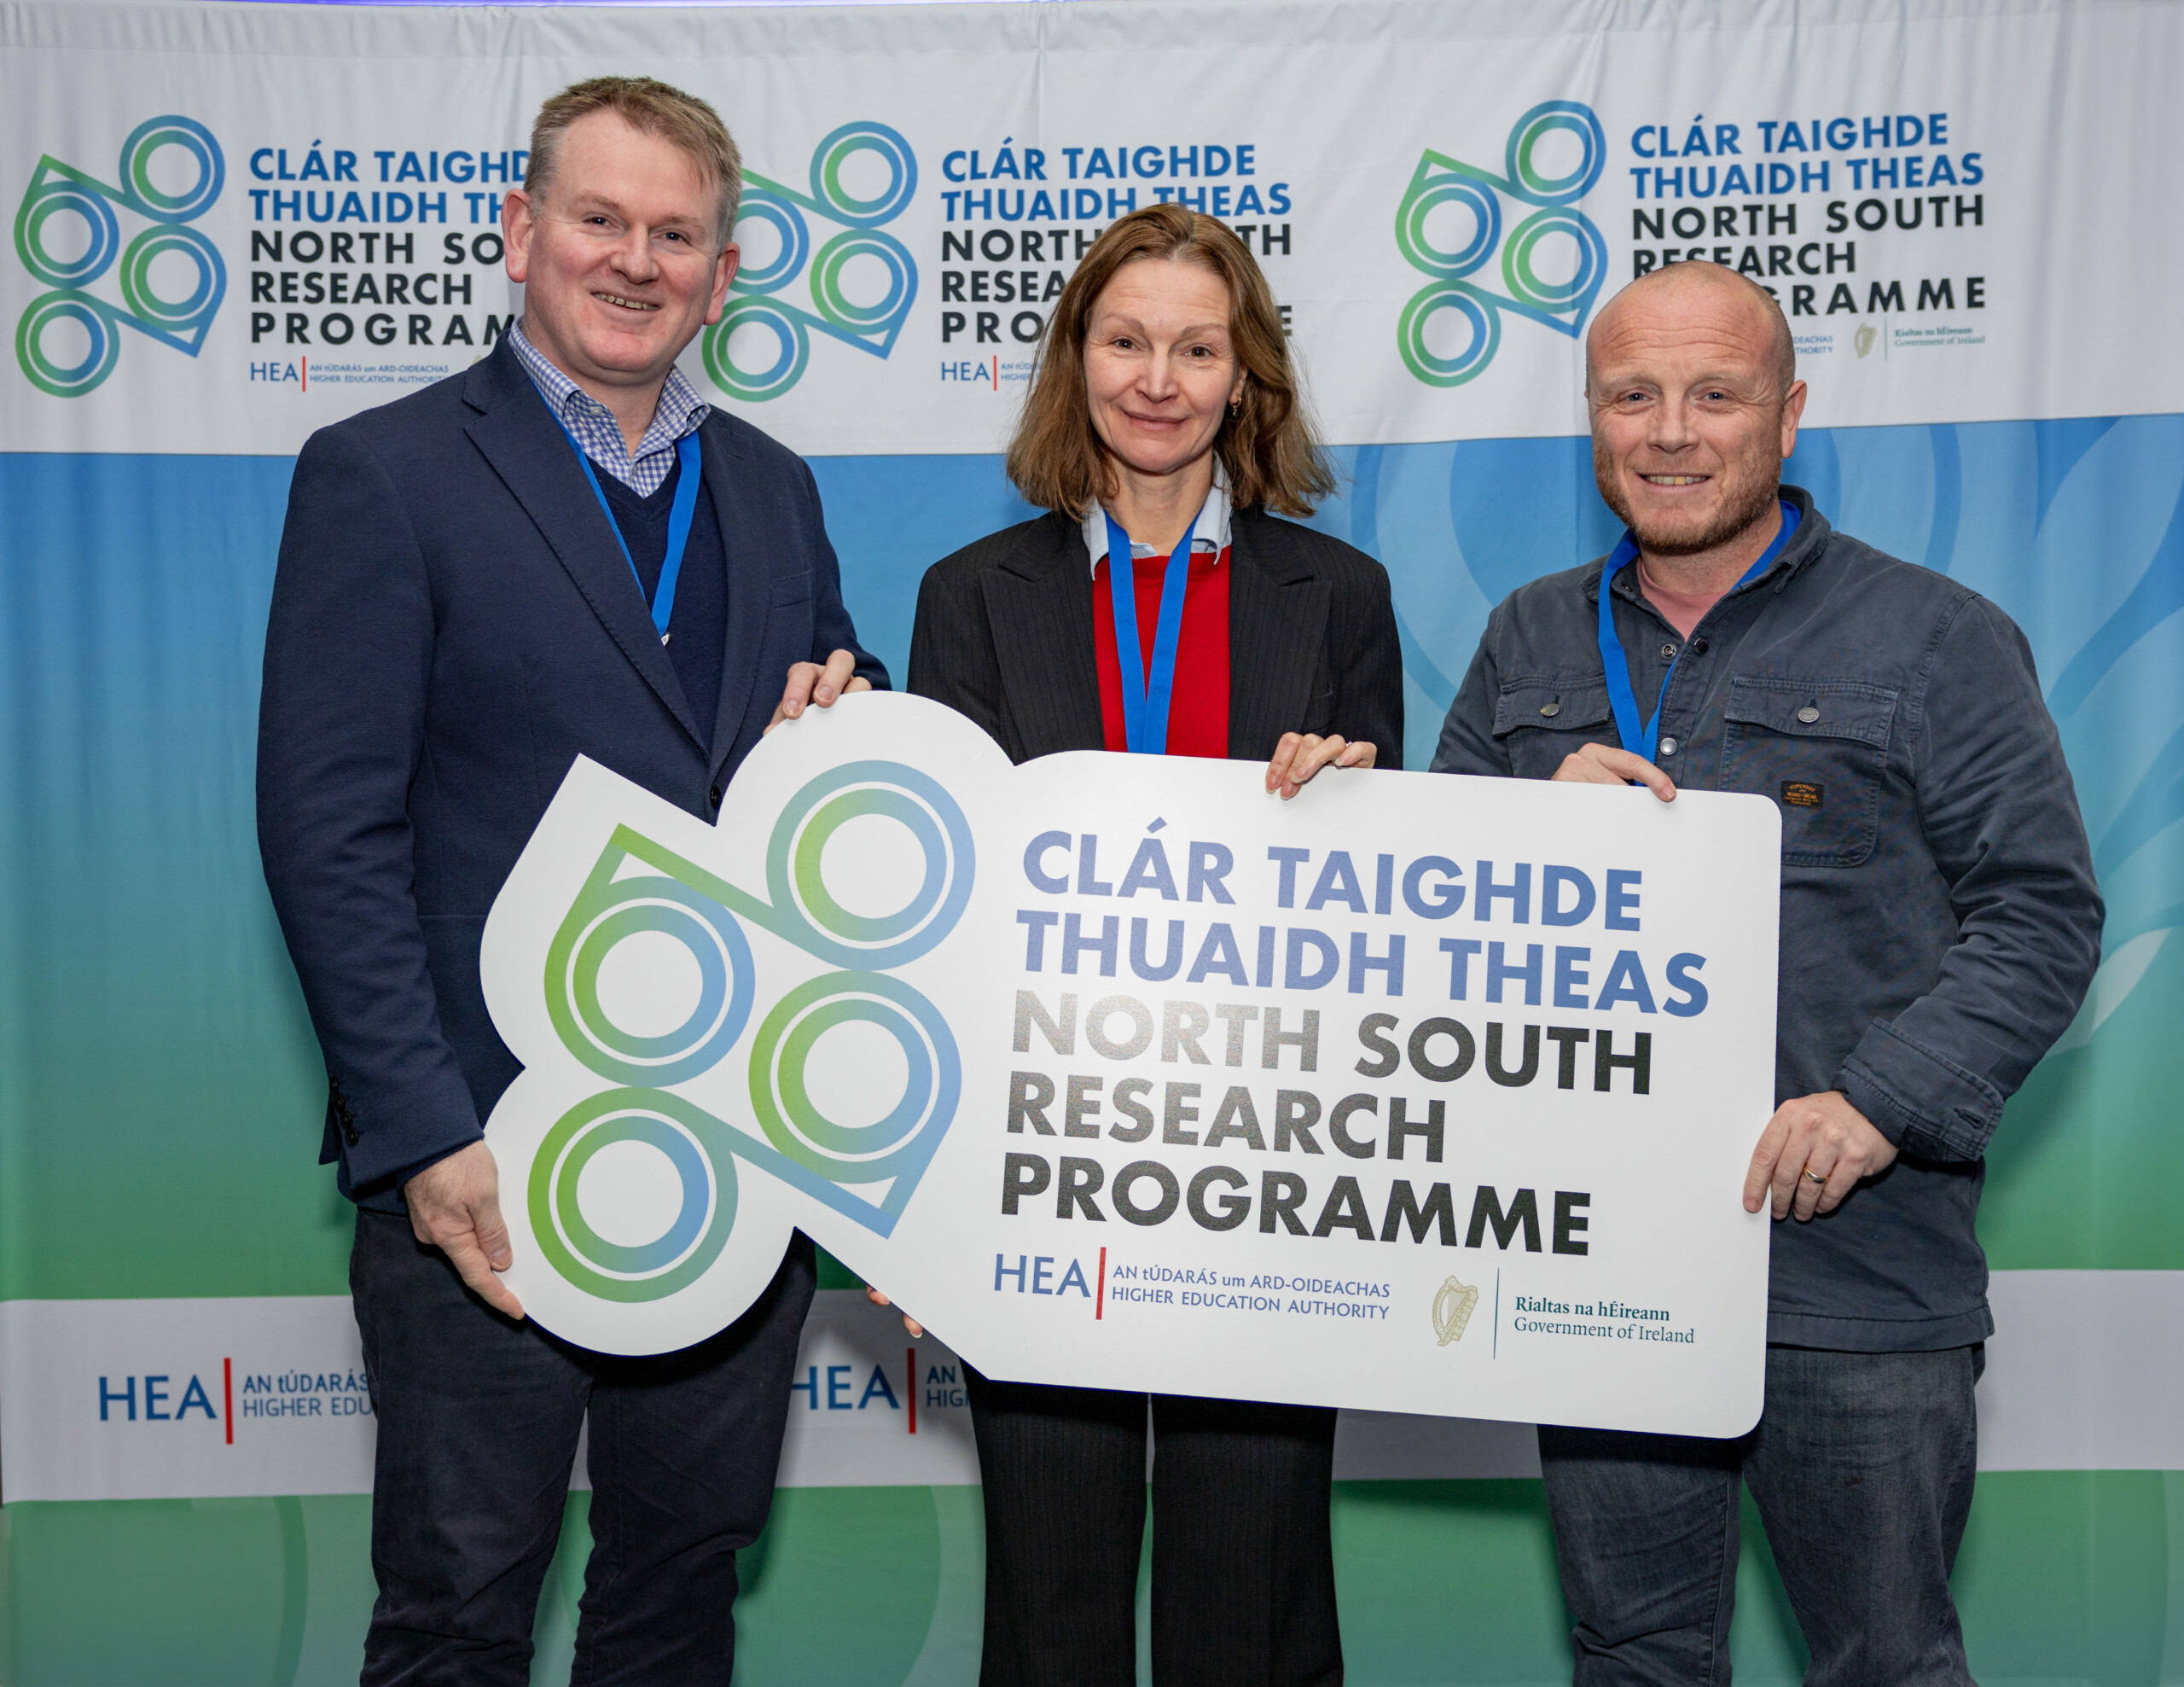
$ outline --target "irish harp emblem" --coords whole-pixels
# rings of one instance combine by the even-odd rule
[[[1464,1285],[1452,1275],[1437,1293],[1432,1307],[1432,1318],[1439,1345],[1444,1347],[1461,1339],[1479,1299],[1478,1288]]]

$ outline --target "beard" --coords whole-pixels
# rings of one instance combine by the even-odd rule
[[[1779,499],[1780,466],[1751,465],[1748,475],[1743,464],[1730,463],[1722,481],[1722,495],[1712,515],[1698,526],[1641,522],[1623,493],[1616,462],[1607,453],[1602,441],[1595,437],[1593,445],[1594,467],[1599,492],[1611,509],[1632,531],[1647,554],[1662,556],[1687,556],[1711,551],[1729,542],[1766,517]]]

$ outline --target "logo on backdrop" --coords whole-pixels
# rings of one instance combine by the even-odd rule
[[[1534,107],[1518,119],[1507,139],[1504,177],[1429,149],[1423,154],[1396,215],[1397,241],[1407,262],[1432,279],[1403,307],[1397,329],[1398,350],[1411,374],[1426,384],[1454,387],[1485,369],[1500,346],[1502,311],[1511,311],[1573,337],[1581,331],[1606,273],[1606,242],[1593,221],[1574,207],[1602,174],[1607,152],[1601,126],[1591,108],[1577,102],[1550,101]],[[1575,168],[1562,177],[1547,177],[1534,166],[1533,153],[1542,140],[1560,131],[1576,135],[1582,150]],[[1451,205],[1470,215],[1470,236],[1454,251],[1437,247],[1428,235],[1429,218]],[[1428,329],[1443,311],[1454,311],[1467,324],[1468,338],[1460,351],[1440,353],[1428,346]],[[1542,242],[1572,241],[1575,265],[1566,280],[1545,280],[1536,268]],[[1482,282],[1498,253],[1500,291]]]
[[[953,1120],[961,1087],[960,1058],[949,1027],[931,1001],[888,971],[929,952],[956,928],[972,892],[975,858],[968,823],[951,795],[928,775],[894,761],[867,760],[836,767],[807,782],[779,817],[769,841],[764,902],[624,826],[619,827],[558,929],[548,954],[544,982],[549,1014],[562,1044],[577,1060],[614,1085],[565,1112],[539,1144],[528,1179],[527,1208],[540,1250],[565,1279],[598,1298],[624,1302],[657,1300],[694,1283],[718,1255],[734,1227],[739,1155],[884,1236],[890,1233]],[[815,1044],[831,1027],[862,1021],[894,1038],[908,1070],[903,1097],[884,1118],[851,1127],[826,1119],[809,1096],[804,1073]],[[741,1039],[753,1009],[755,966],[739,916],[838,969],[793,987],[765,1012],[748,1055],[748,1095],[763,1139],[670,1091],[716,1066]],[[583,1170],[601,1149],[629,1141],[663,1154],[680,1176],[682,1205],[664,1234],[639,1246],[612,1242],[586,1219],[580,1196]],[[613,1022],[601,1003],[600,970],[616,945],[642,933],[677,941],[697,963],[699,1000],[682,1025],[661,1035],[640,1035]],[[923,881],[906,906],[879,918],[851,913],[828,891],[822,864],[827,844],[843,823],[870,815],[897,822],[923,855]]]
[[[189,224],[216,204],[224,183],[224,160],[218,143],[204,125],[186,117],[168,115],[148,119],[130,133],[119,151],[118,188],[48,155],[41,156],[16,214],[14,229],[16,253],[28,272],[52,289],[32,300],[17,324],[16,354],[25,375],[41,390],[58,397],[80,397],[101,386],[118,364],[124,325],[195,358],[223,301],[226,280],[224,262],[212,241]],[[188,155],[195,176],[178,192],[168,193],[154,183],[151,166],[157,154],[171,147]],[[165,258],[186,263],[192,282],[184,295],[169,298],[154,289],[154,266]],[[55,254],[48,243],[55,218],[80,220],[87,230],[86,244],[73,256]],[[64,364],[50,337],[61,324],[73,324],[85,341],[79,360]],[[152,224],[122,247],[117,205]],[[118,265],[119,305],[90,289]]]
[[[747,173],[738,224],[756,219],[773,227],[780,248],[769,263],[740,269],[724,317],[704,334],[701,357],[710,377],[731,397],[754,402],[777,398],[794,387],[807,368],[814,329],[886,360],[909,314],[916,293],[916,266],[906,245],[883,229],[909,205],[917,184],[916,163],[909,146],[897,131],[877,122],[852,122],[822,139],[811,157],[809,196],[756,173]],[[877,259],[889,277],[886,294],[874,303],[856,304],[843,288],[843,271],[861,258]],[[885,185],[874,197],[860,200],[842,182],[843,166],[859,153],[877,154],[889,173]],[[772,340],[774,359],[761,368],[737,364],[731,346],[739,329],[762,329],[765,335],[743,335],[746,352],[754,339]],[[814,252],[807,214],[826,218],[846,226]]]

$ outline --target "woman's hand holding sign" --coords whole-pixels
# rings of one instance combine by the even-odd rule
[[[1269,794],[1279,794],[1284,801],[1290,800],[1324,767],[1368,769],[1375,765],[1377,748],[1370,742],[1349,741],[1339,735],[1321,736],[1293,732],[1284,733],[1266,770],[1265,784]]]
[[[923,1327],[906,1312],[901,1314],[905,1331],[914,1338],[921,1337],[924,1333]],[[874,1305],[884,1307],[892,1305],[889,1297],[878,1289],[868,1286],[866,1289],[868,1299]]]

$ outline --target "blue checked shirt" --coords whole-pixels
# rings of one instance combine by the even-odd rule
[[[644,497],[658,491],[675,465],[677,443],[701,427],[712,410],[678,369],[671,369],[653,417],[634,454],[628,451],[621,428],[611,411],[546,359],[527,340],[519,323],[505,331],[515,352],[550,408],[594,463]]]

